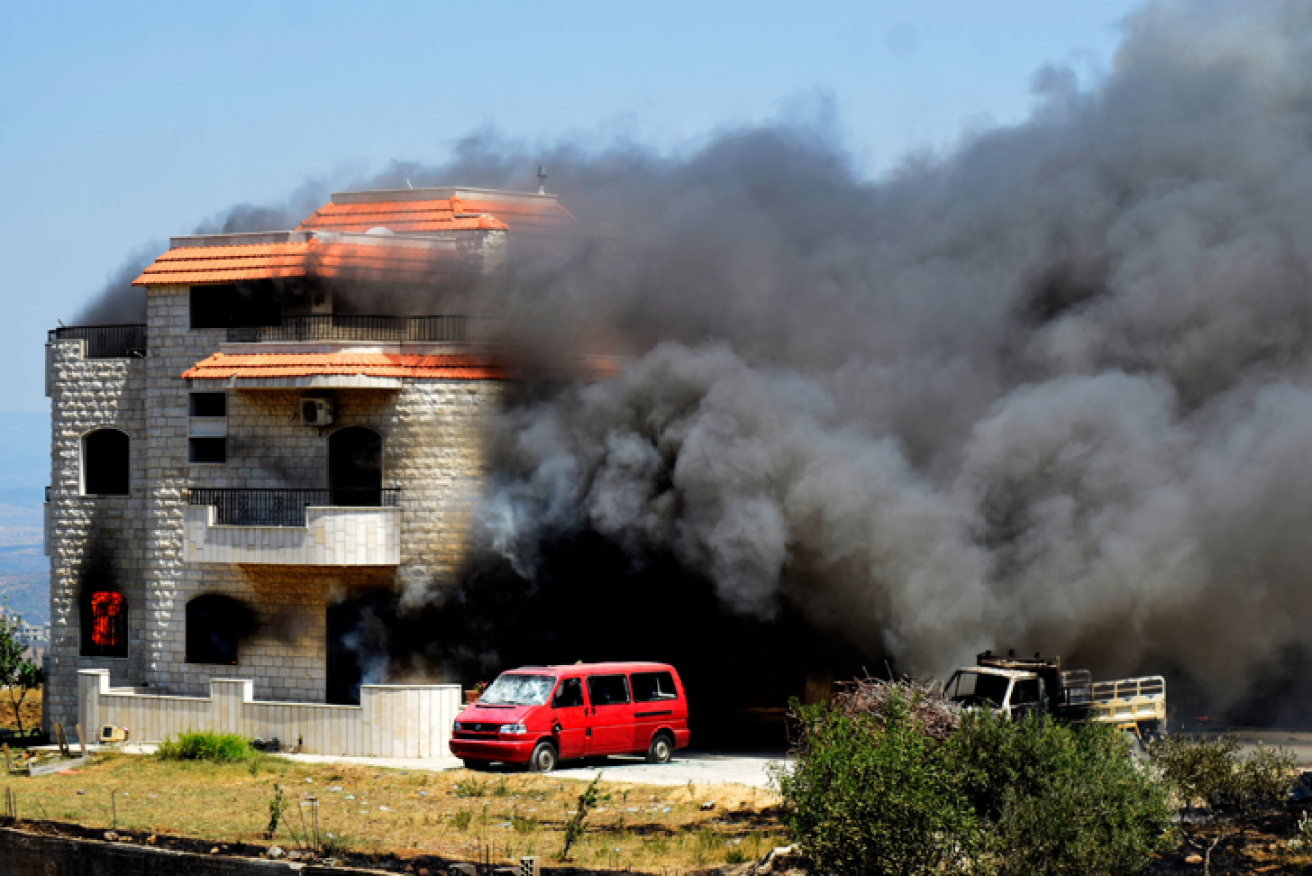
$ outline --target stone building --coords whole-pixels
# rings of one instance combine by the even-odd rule
[[[524,326],[500,319],[415,312],[416,302],[440,302],[443,285],[477,290],[520,240],[571,235],[578,223],[551,195],[450,188],[340,194],[290,232],[179,237],[135,282],[148,297],[145,325],[65,327],[49,333],[45,388],[52,401],[52,467],[46,514],[52,600],[45,721],[76,721],[79,670],[107,670],[111,687],[203,697],[213,677],[252,681],[255,700],[358,703],[361,670],[328,627],[331,607],[340,597],[377,588],[444,587],[457,580],[465,553],[469,512],[487,467],[482,424],[505,396],[514,351],[524,342]]]

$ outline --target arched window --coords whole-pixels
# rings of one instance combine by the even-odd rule
[[[210,594],[196,597],[186,604],[186,663],[202,664],[238,665],[238,641],[251,627],[252,611],[241,602],[226,596]]]
[[[126,657],[128,646],[128,602],[122,594],[114,591],[93,591],[84,598],[82,609],[81,636],[81,655],[94,657]]]
[[[130,438],[126,433],[116,429],[99,429],[88,434],[83,438],[82,457],[83,491],[84,495],[127,495],[130,490]]]
[[[366,427],[354,426],[341,429],[331,434],[328,441],[329,481],[333,506],[378,506],[382,504],[382,438],[379,433]]]

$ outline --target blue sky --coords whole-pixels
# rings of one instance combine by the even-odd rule
[[[864,2],[461,3],[231,2],[222,3],[8,4],[0,39],[0,260],[8,342],[0,346],[0,411],[45,411],[41,374],[45,330],[72,316],[133,249],[181,233],[238,202],[280,201],[308,179],[345,180],[368,173],[393,159],[439,162],[459,137],[486,128],[529,143],[631,137],[665,150],[689,149],[717,130],[767,120],[818,93],[832,99],[851,150],[874,177],[912,151],[947,150],[965,131],[1022,121],[1030,107],[1029,79],[1044,63],[1068,64],[1092,82],[1112,65],[1120,19],[1139,2],[1055,0]]]

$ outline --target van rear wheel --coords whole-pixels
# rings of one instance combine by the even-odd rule
[[[551,772],[556,767],[558,754],[554,744],[545,740],[536,744],[529,761],[529,769],[533,772]]]
[[[660,764],[667,763],[672,759],[673,741],[668,734],[658,733],[653,739],[649,747],[646,757],[648,763]]]

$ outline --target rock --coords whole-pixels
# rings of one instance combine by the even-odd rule
[[[709,811],[714,809],[716,805],[714,801],[708,801],[701,804],[700,809],[703,811]]]
[[[211,848],[210,853],[212,855],[218,854],[220,850],[218,846]]]
[[[106,841],[113,842],[117,841],[119,839],[119,835],[114,831],[111,830],[104,833],[103,837]]]
[[[1202,856],[1197,854],[1192,854],[1185,858],[1185,863],[1191,865],[1199,865],[1203,864],[1204,860]]]
[[[269,848],[266,852],[266,856],[271,859],[279,859],[286,856],[286,851],[279,846],[275,845]]]

